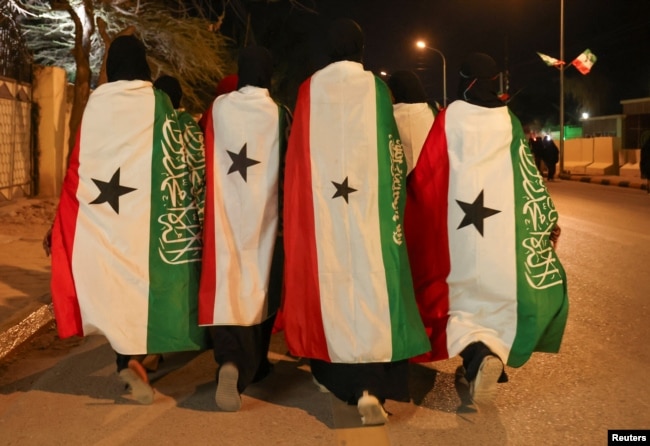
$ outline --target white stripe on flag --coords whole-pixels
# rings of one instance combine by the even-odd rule
[[[457,355],[469,343],[482,340],[505,361],[508,356],[516,332],[517,312],[513,173],[510,152],[512,130],[510,118],[506,107],[488,109],[459,101],[448,106],[446,128],[450,167],[449,208],[448,217],[451,270],[448,279],[450,290],[450,304],[447,345],[450,357]],[[484,206],[501,212],[484,220],[483,237],[472,224],[457,230],[465,214],[456,200],[473,203],[483,189],[484,195]],[[493,264],[494,252],[498,252],[499,265]],[[495,134],[502,135],[499,139],[494,139]],[[472,113],[477,119],[468,118]]]
[[[82,281],[76,281],[77,294],[86,301],[81,307],[85,335],[97,333],[98,327],[111,329],[111,333],[105,333],[115,351],[126,354],[146,354],[149,276],[147,266],[149,262],[149,248],[151,169],[151,156],[155,99],[150,83],[131,85],[127,91],[122,81],[101,85],[91,96],[86,107],[81,129],[79,174],[80,182],[77,193],[79,208],[72,262],[73,276],[86,278]],[[100,191],[92,179],[108,182],[119,167],[120,184],[137,190],[119,197],[119,216],[108,203],[88,204],[98,197]],[[135,346],[133,340],[137,340],[141,343]],[[120,234],[111,238],[108,234]]]
[[[377,189],[378,179],[375,81],[371,73],[360,71],[350,76],[349,62],[341,62],[315,74],[311,82],[311,109],[310,136],[312,183],[314,201],[316,242],[323,320],[331,361],[336,362],[353,362],[373,357],[375,361],[390,360],[392,354],[391,327],[385,275],[380,238]],[[347,177],[349,188],[357,189],[350,194],[348,204],[343,197],[332,198],[336,190],[332,182],[342,183]]]
[[[214,199],[216,274],[216,297],[213,315],[213,324],[253,325],[261,323],[268,315],[267,294],[272,255],[277,235],[278,219],[279,145],[279,132],[278,107],[269,97],[267,90],[253,87],[246,87],[218,99],[213,106],[215,144],[214,151]],[[227,174],[233,162],[228,152],[240,153],[246,143],[247,158],[260,162],[246,169],[247,181],[237,171]],[[227,124],[227,129],[218,127]]]

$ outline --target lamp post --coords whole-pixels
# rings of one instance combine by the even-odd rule
[[[427,46],[424,41],[421,40],[416,42],[416,47],[423,49],[427,49],[433,51],[437,53],[441,56],[443,64],[443,108],[446,108],[447,100],[446,74],[446,60],[444,54],[438,49]]]
[[[560,70],[560,115],[559,120],[560,128],[559,135],[560,141],[559,150],[560,174],[564,173],[564,71],[565,67],[563,63],[559,66]],[[560,7],[560,60],[564,62],[564,0],[560,0]]]

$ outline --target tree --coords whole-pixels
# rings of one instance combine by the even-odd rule
[[[68,74],[69,81],[74,82],[74,97],[70,123],[70,135],[69,148],[73,147],[77,129],[91,90],[100,83],[101,68],[108,43],[118,34],[134,32],[144,42],[154,78],[162,74],[168,74],[179,78],[184,92],[184,105],[191,113],[201,113],[206,109],[214,95],[215,86],[222,77],[233,71],[232,41],[220,34],[220,24],[223,17],[223,12],[216,16],[216,20],[210,20],[191,1],[189,7],[181,0],[172,0],[153,2],[122,0],[32,0],[23,2],[21,26],[36,63],[47,66],[62,66]],[[190,16],[192,6],[196,14]]]
[[[16,17],[25,12],[13,1],[7,1],[0,4],[0,75],[10,77],[19,80],[28,81],[31,76],[31,63],[32,59],[23,37],[20,33],[20,28]]]

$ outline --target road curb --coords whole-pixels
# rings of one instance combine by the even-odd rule
[[[643,190],[648,190],[648,183],[641,179],[623,180],[614,180],[606,178],[602,178],[602,176],[594,177],[586,175],[580,175],[560,174],[559,178],[563,180],[568,180],[601,185],[622,187],[625,188],[631,188]]]
[[[36,333],[54,319],[52,304],[47,304],[40,307],[20,322],[0,334],[0,361],[27,341]]]

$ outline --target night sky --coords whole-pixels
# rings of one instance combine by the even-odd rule
[[[560,59],[560,0],[302,0],[304,4],[320,11],[317,19],[294,9],[285,19],[287,31],[298,22],[309,23],[345,16],[356,20],[363,28],[366,40],[365,67],[375,72],[408,69],[418,73],[430,98],[442,102],[442,59],[437,53],[416,49],[415,40],[422,39],[445,55],[447,67],[447,90],[448,102],[456,98],[457,74],[461,61],[469,52],[478,51],[490,54],[509,75],[509,93],[512,97],[511,106],[519,114],[557,115],[559,99],[559,70],[546,66],[538,56],[537,51]],[[565,102],[570,121],[583,108],[589,108],[592,116],[622,113],[621,100],[650,97],[650,0],[564,0],[565,61],[569,63],[588,47],[599,59],[586,77],[570,66],[565,69],[565,90],[578,90],[591,97],[582,106],[569,97]],[[318,26],[311,26],[311,34],[320,32]]]
[[[485,52],[494,57],[501,68],[509,71],[509,93],[515,98],[557,97],[559,102],[559,70],[544,65],[536,51],[560,59],[560,0],[376,0],[372,1],[324,1],[333,9],[340,8],[360,23],[366,34],[366,67],[376,72],[383,70],[389,73],[398,69],[416,69],[430,95],[438,100],[442,99],[442,59],[435,52],[418,50],[413,43],[420,38],[444,54],[447,61],[447,97],[455,100],[458,68],[464,56],[471,51]],[[598,58],[591,72],[585,77],[572,67],[565,68],[565,79],[569,87],[599,91],[606,97],[592,101],[598,114],[615,114],[623,112],[619,100],[650,97],[650,0],[564,0],[565,61],[569,63],[588,47]]]

